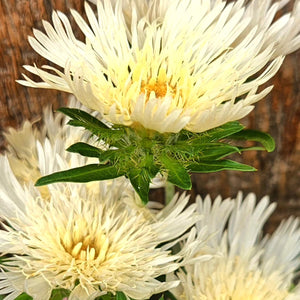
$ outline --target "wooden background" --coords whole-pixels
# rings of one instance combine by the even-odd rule
[[[293,214],[300,217],[300,129],[299,125],[300,115],[299,71],[300,63],[300,51],[287,57],[279,73],[270,83],[275,86],[270,95],[256,105],[256,109],[246,118],[242,121],[247,127],[269,132],[275,139],[277,147],[273,153],[251,152],[243,154],[241,160],[254,166],[259,170],[255,173],[223,172],[206,175],[193,175],[193,182],[192,199],[197,194],[205,195],[209,193],[213,196],[220,194],[224,197],[233,196],[241,189],[245,193],[254,192],[260,197],[267,194],[271,196],[271,200],[278,203],[277,211],[270,220],[267,230],[273,230],[280,220]],[[69,95],[51,90],[41,90],[23,87],[15,83],[15,79],[21,79],[22,65],[36,63],[40,66],[47,62],[32,50],[27,41],[27,36],[32,34],[32,27],[42,29],[41,19],[51,20],[52,9],[59,10],[69,15],[69,7],[83,12],[84,0],[78,0],[0,0],[0,83],[1,87],[0,100],[0,150],[4,149],[5,143],[2,133],[10,126],[17,127],[26,119],[35,119],[40,116],[44,106],[51,103],[56,108],[63,105]],[[160,190],[152,193],[153,198],[161,197],[164,192]],[[290,5],[283,10],[287,11],[292,8],[293,0]]]

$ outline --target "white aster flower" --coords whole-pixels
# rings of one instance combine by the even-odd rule
[[[85,184],[76,185],[64,184],[65,192],[51,188],[46,202],[36,188],[30,186],[23,188],[17,181],[11,170],[5,157],[0,157],[0,164],[6,175],[0,182],[0,214],[10,226],[3,225],[6,230],[0,230],[0,252],[12,254],[11,258],[5,259],[2,263],[3,271],[0,275],[0,295],[9,294],[5,300],[14,299],[24,291],[35,299],[49,299],[53,289],[63,288],[71,291],[70,299],[93,299],[108,292],[114,293],[120,291],[135,299],[147,299],[152,295],[176,286],[178,281],[163,283],[157,280],[158,276],[170,273],[182,265],[183,255],[193,250],[188,247],[174,256],[168,250],[157,246],[181,235],[199,219],[195,212],[195,207],[185,210],[178,208],[172,212],[170,218],[163,218],[155,222],[146,220],[143,214],[127,206],[122,200],[123,187],[117,186],[106,186],[105,182],[101,183],[100,194],[91,193]],[[186,205],[187,199],[181,199]]]
[[[153,0],[147,1],[97,0],[97,18],[91,7],[86,3],[86,13],[89,25],[76,11],[72,11],[73,17],[85,36],[85,43],[76,39],[66,16],[60,12],[53,12],[53,25],[45,21],[43,23],[46,34],[34,29],[34,37],[29,38],[30,45],[41,55],[56,64],[58,68],[47,66],[42,69],[30,66],[24,66],[28,71],[39,76],[43,82],[35,82],[25,75],[22,84],[33,87],[52,88],[72,93],[85,105],[94,110],[101,112],[107,120],[113,123],[131,126],[140,126],[161,132],[179,132],[182,128],[195,132],[201,132],[244,117],[253,109],[253,104],[264,97],[271,90],[271,86],[258,93],[258,87],[268,81],[278,70],[283,60],[282,56],[300,47],[299,18],[300,4],[297,0],[293,12],[273,22],[275,13],[289,1],[283,0],[271,5],[271,1],[251,1],[248,5],[242,0],[226,4],[226,1],[187,1]]]
[[[185,272],[181,271],[176,274],[181,281],[181,286],[173,291],[177,299],[192,300],[192,299],[219,300],[229,299],[234,300],[283,300],[300,299],[300,284],[294,291],[290,291],[293,283],[293,279],[300,265],[300,234],[299,219],[291,218],[283,222],[272,235],[261,238],[263,226],[275,207],[274,203],[269,205],[268,197],[264,198],[256,204],[255,194],[249,194],[243,201],[241,192],[234,201],[229,199],[223,201],[219,196],[213,203],[208,196],[204,200],[197,198],[198,212],[205,216],[197,223],[198,231],[205,226],[210,237],[207,241],[208,252],[215,252],[219,255],[208,261],[186,266]]]

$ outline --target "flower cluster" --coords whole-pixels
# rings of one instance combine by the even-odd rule
[[[300,234],[299,219],[291,218],[283,222],[273,234],[262,237],[262,228],[276,206],[266,196],[257,203],[255,195],[250,193],[243,201],[241,192],[235,199],[214,199],[197,197],[194,204],[186,194],[174,195],[167,205],[147,201],[152,182],[162,185],[167,181],[184,189],[191,189],[192,184],[189,172],[210,172],[226,170],[253,171],[252,167],[225,158],[234,153],[251,150],[274,151],[274,141],[268,134],[246,129],[237,121],[252,111],[254,104],[270,92],[272,87],[261,88],[280,69],[284,56],[300,48],[300,1],[296,0],[292,12],[277,18],[277,12],[291,1],[251,0],[226,1],[218,0],[91,0],[95,6],[85,3],[86,20],[72,9],[72,15],[85,37],[84,41],[77,39],[66,16],[60,12],[53,12],[51,24],[43,20],[44,32],[35,29],[29,42],[35,51],[56,66],[24,66],[27,71],[40,77],[41,81],[36,82],[26,75],[19,82],[25,86],[55,89],[73,94],[82,104],[73,99],[67,107],[59,109],[68,117],[59,114],[53,115],[50,108],[45,108],[43,124],[38,127],[27,120],[19,130],[10,129],[6,134],[8,144],[6,153],[0,156],[0,167],[5,175],[0,178],[0,293],[7,300],[35,299],[106,300],[148,299],[155,295],[162,300],[228,300],[300,300],[300,285],[294,282],[300,263]],[[248,140],[261,143],[262,147],[251,147],[233,144],[237,140]]]

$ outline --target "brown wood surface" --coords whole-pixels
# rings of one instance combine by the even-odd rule
[[[249,192],[254,192],[260,197],[267,194],[271,196],[272,201],[278,202],[277,213],[273,215],[269,227],[270,231],[283,218],[292,215],[300,216],[300,129],[299,125],[300,117],[300,102],[299,81],[300,51],[287,57],[279,73],[271,82],[275,86],[271,94],[256,105],[256,109],[242,122],[250,128],[257,129],[269,132],[276,139],[277,149],[272,153],[254,152],[244,153],[240,160],[253,165],[259,170],[254,173],[224,172],[205,175],[193,175],[193,182],[192,199],[198,193],[202,195],[209,193],[213,196],[220,194],[224,197],[236,195],[237,191],[243,190],[245,194]],[[1,78],[0,111],[0,149],[4,149],[3,133],[8,126],[18,127],[24,119],[35,119],[40,116],[43,108],[47,104],[52,103],[54,108],[61,106],[66,100],[69,95],[51,90],[41,90],[23,87],[15,83],[15,80],[21,78],[22,65],[36,63],[40,65],[47,63],[33,51],[27,41],[27,36],[31,34],[33,27],[41,30],[41,19],[51,20],[51,10],[56,9],[69,15],[69,7],[83,12],[84,0],[0,0],[0,74]],[[164,193],[160,190],[152,193],[153,198],[162,197]],[[286,9],[291,9],[293,2]]]

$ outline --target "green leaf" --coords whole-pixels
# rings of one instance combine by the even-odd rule
[[[176,160],[164,153],[162,153],[159,158],[162,164],[166,169],[168,173],[168,181],[183,189],[190,190],[192,186],[190,176],[182,164]]]
[[[53,290],[51,295],[50,300],[62,300],[64,298],[69,296],[70,295],[70,291],[65,289],[57,289]]]
[[[222,143],[213,143],[209,144],[206,144],[205,148],[199,147],[199,155],[200,159],[209,160],[217,160],[225,157],[231,154],[235,153],[239,153],[241,152],[240,148],[228,144]]]
[[[79,125],[73,125],[76,126],[83,126],[78,124],[82,123],[80,124],[88,124],[102,128],[109,128],[109,127],[98,119],[94,117],[88,113],[82,110],[73,108],[62,107],[57,110],[68,116],[72,119],[79,121],[81,123],[76,123]]]
[[[120,171],[116,166],[108,165],[91,164],[81,167],[75,168],[68,170],[54,173],[43,177],[38,180],[35,185],[37,186],[41,186],[57,182],[87,182],[99,180],[103,180],[115,178],[119,177],[125,174],[125,172]]]
[[[177,156],[189,157],[190,161],[195,159],[198,160],[202,159],[207,160],[215,160],[223,158],[231,154],[236,153],[240,153],[241,151],[240,147],[233,146],[229,144],[223,143],[218,142],[202,143],[191,145],[185,142],[180,141],[174,145],[165,147],[169,152]]]
[[[69,125],[77,127],[83,127],[88,130],[93,134],[109,143],[111,145],[118,147],[121,140],[124,135],[124,128],[122,127],[115,128],[111,128],[106,125],[99,120],[88,113],[79,109],[69,108],[64,107],[57,110],[63,113],[70,117],[72,119],[68,123]]]
[[[147,204],[149,200],[148,198],[149,190],[151,179],[146,169],[144,168],[140,169],[137,169],[133,168],[135,169],[130,169],[128,173],[127,174],[133,187],[140,197],[143,203]]]
[[[120,292],[117,292],[116,295],[116,300],[127,300],[127,299],[124,293]]]
[[[232,121],[234,122],[229,122],[223,125],[207,131],[200,134],[200,136],[196,138],[191,138],[190,143],[194,145],[197,144],[201,144],[205,143],[219,140],[227,137],[244,129],[244,126],[238,122],[236,121]]]
[[[229,160],[220,160],[218,161],[202,161],[197,163],[193,163],[188,166],[188,168],[191,172],[202,173],[208,173],[220,171],[225,170],[246,171],[256,171],[256,169],[250,166],[233,161]]]
[[[248,130],[243,130],[227,137],[230,138],[228,139],[253,141],[261,143],[265,149],[269,152],[270,152],[274,151],[275,147],[275,142],[273,138],[267,133],[261,132],[261,131],[246,129]]]
[[[175,296],[169,291],[167,291],[165,292],[166,300],[177,300]]]
[[[152,154],[146,154],[146,158],[145,156],[143,167],[147,169],[150,179],[153,179],[159,171],[159,168],[155,165],[154,158]]]
[[[84,156],[91,157],[100,157],[104,151],[98,148],[82,142],[79,142],[72,145],[68,148],[67,149],[68,152],[78,153]]]
[[[147,204],[149,200],[148,196],[149,194],[149,188],[152,178],[154,178],[159,170],[159,168],[155,165],[153,157],[153,155],[148,153],[145,156],[138,165],[138,167],[128,167],[127,175],[132,185],[144,204]]]
[[[31,300],[34,299],[30,296],[24,293],[22,293],[22,294],[15,298],[15,300]]]
[[[84,156],[91,157],[95,157],[99,159],[100,164],[106,164],[109,162],[114,163],[120,160],[124,161],[127,160],[130,155],[135,148],[134,146],[128,147],[122,149],[108,150],[102,150],[98,148],[85,143],[80,142],[70,146],[67,150],[67,151],[75,153],[78,153]]]

